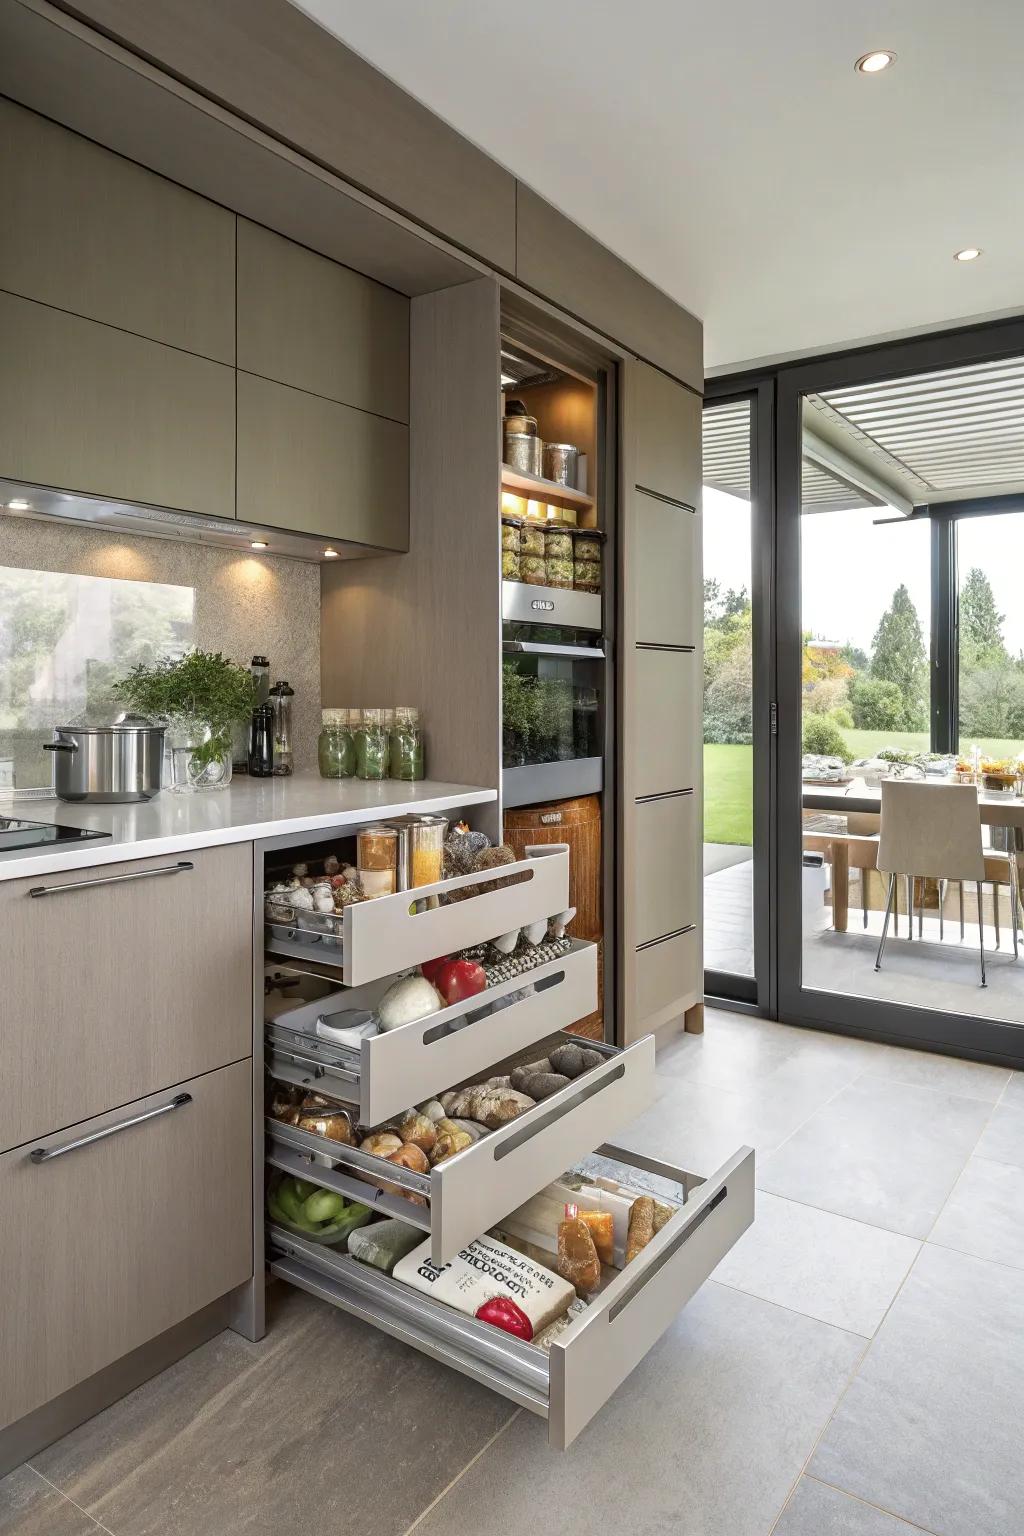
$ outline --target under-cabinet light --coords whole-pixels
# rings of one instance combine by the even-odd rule
[[[9,510],[18,511],[24,511],[31,510],[31,505],[28,500],[21,498],[16,498],[8,502],[8,506]]]
[[[328,559],[334,559],[339,558],[339,551],[332,547],[326,547],[323,551],[323,558]]]
[[[268,548],[268,541],[257,539],[251,541],[250,547],[254,550],[263,550]]]

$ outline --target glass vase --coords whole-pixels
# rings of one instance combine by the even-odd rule
[[[190,793],[205,790],[224,789],[230,785],[232,774],[232,741],[222,733],[216,736],[209,722],[177,719],[170,721],[166,733],[170,762],[170,789],[176,793]]]

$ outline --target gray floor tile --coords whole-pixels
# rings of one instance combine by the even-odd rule
[[[875,1332],[919,1251],[920,1242],[758,1190],[755,1221],[715,1271],[715,1280],[868,1338]]]
[[[920,1536],[920,1529],[805,1475],[798,1485],[782,1517],[774,1529],[773,1536],[916,1536]]]
[[[976,1148],[976,1155],[1024,1168],[1024,1103],[1001,1103],[995,1107]]]
[[[119,1536],[276,1536],[304,1525],[311,1511],[321,1531],[373,1531],[375,1536],[398,1536],[515,1412],[507,1401],[325,1304],[282,1287],[267,1339],[258,1347],[225,1333],[35,1458],[42,1473]]]
[[[991,1109],[983,1101],[865,1076],[840,1091],[776,1152],[761,1163],[757,1177],[759,1186],[773,1193],[913,1237],[926,1237],[973,1149]]]
[[[683,1311],[677,1323],[564,1455],[549,1452],[544,1424],[524,1411],[418,1525],[415,1536],[478,1536],[483,1527],[515,1536],[538,1529],[557,1530],[559,1536],[592,1536],[596,1530],[650,1536],[765,1536],[864,1347],[856,1337],[710,1282]]]
[[[930,1242],[962,1252],[1024,1269],[1024,1168],[975,1156],[970,1159],[930,1235]]]
[[[895,1047],[889,1047],[879,1053],[868,1072],[892,1080],[985,1100],[994,1105],[1007,1086],[1012,1074],[1006,1069],[954,1057]]]
[[[1021,1423],[1024,1418],[1024,1289],[1016,1270],[927,1244],[836,1413],[809,1468],[812,1474],[942,1536],[1018,1536],[1024,1526],[1024,1482],[1021,1478]]]
[[[694,1045],[665,1062],[659,1057],[659,1068],[686,1079],[726,1088],[744,1088],[759,1083],[786,1061],[795,1049],[794,1042],[769,1036],[768,1032],[744,1027],[745,1021],[734,1026],[717,1019],[706,1023],[704,1035],[690,1037]]]
[[[102,1536],[99,1527],[85,1514],[52,1488],[28,1466],[23,1466],[0,1480],[0,1536]]]
[[[1010,1081],[1004,1093],[1001,1101],[1002,1105],[1013,1105],[1024,1108],[1024,1072],[1016,1071],[1011,1074]]]

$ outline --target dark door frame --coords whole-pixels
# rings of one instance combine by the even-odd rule
[[[775,377],[768,374],[746,377],[739,388],[727,380],[707,380],[704,397],[705,407],[749,400],[751,411],[750,469],[751,500],[752,707],[753,761],[753,872],[754,978],[705,970],[705,994],[709,999],[754,1004],[760,1012],[774,1017],[777,1011],[776,859],[773,808],[776,775],[774,723],[776,660],[776,629],[773,609],[775,584]]]
[[[794,853],[801,847],[800,510],[801,462],[801,407],[803,395],[915,373],[1024,355],[1024,319],[1015,319],[799,361],[778,370],[776,402],[776,648],[779,733],[776,743],[777,909],[787,916],[778,926],[778,1011],[786,1021],[1024,1067],[1024,1026],[802,987],[801,866]]]

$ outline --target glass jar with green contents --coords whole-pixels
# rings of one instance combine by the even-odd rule
[[[503,514],[501,518],[501,562],[502,580],[521,580],[521,537],[522,519],[508,514]]]
[[[355,747],[349,723],[349,710],[335,708],[322,710],[322,727],[318,740],[318,764],[321,777],[332,779],[352,778],[355,771]]]
[[[356,776],[361,780],[378,781],[387,777],[388,751],[389,745],[384,723],[384,711],[379,708],[366,708],[361,711],[361,719],[355,735],[356,757]]]
[[[562,589],[571,589],[573,584],[573,551],[572,534],[570,530],[548,525],[545,534],[545,562],[546,584],[550,587]]]
[[[424,742],[417,709],[410,707],[398,707],[395,711],[395,722],[390,733],[390,776],[401,781],[421,781],[424,777]]]
[[[521,577],[526,584],[541,585],[546,584],[545,547],[545,534],[544,525],[532,520],[525,520],[521,530]]]

